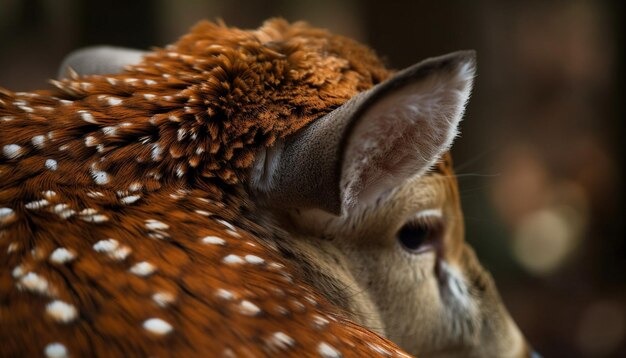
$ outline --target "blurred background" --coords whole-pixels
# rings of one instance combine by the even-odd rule
[[[113,0],[107,1],[53,0],[0,0],[0,86],[18,91],[47,88],[46,79],[54,77],[63,56],[75,48],[97,43],[145,48],[172,43],[199,19],[224,19],[229,25],[255,29],[267,17],[282,16],[292,21],[303,19],[310,23],[359,40],[373,47],[392,67],[400,69],[422,59],[460,49],[477,49],[479,60],[478,79],[459,138],[453,150],[466,218],[468,240],[473,244],[484,265],[493,273],[508,308],[532,344],[546,357],[626,357],[626,247],[624,238],[623,161],[620,142],[624,141],[624,73],[623,2],[575,0],[567,1],[504,1],[500,0],[448,1],[267,0],[258,2],[237,0]]]

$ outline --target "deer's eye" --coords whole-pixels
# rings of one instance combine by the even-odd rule
[[[397,232],[397,238],[402,247],[406,250],[412,253],[418,253],[433,249],[438,245],[441,239],[442,231],[442,224],[437,220],[424,220],[416,219],[406,224]]]

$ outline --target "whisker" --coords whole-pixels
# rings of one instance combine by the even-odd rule
[[[460,164],[454,167],[455,171],[460,171],[474,164],[489,154],[490,154],[498,150],[500,150],[500,146],[493,146],[491,147],[486,149],[479,153],[475,156],[473,158],[469,159],[463,163]]]

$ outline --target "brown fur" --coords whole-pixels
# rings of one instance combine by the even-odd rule
[[[0,219],[0,356],[40,356],[48,343],[61,342],[72,356],[134,356],[301,355],[315,352],[322,341],[348,356],[373,356],[378,348],[402,355],[392,343],[347,320],[340,312],[299,278],[295,269],[261,239],[270,234],[246,217],[254,217],[254,210],[243,189],[247,171],[257,150],[287,136],[390,75],[370,50],[349,40],[299,23],[291,25],[281,20],[271,20],[253,32],[202,22],[176,44],[155,51],[142,62],[119,75],[80,77],[55,83],[57,90],[18,94],[0,88],[0,208],[5,208]],[[76,307],[77,317],[64,324],[45,312],[47,303],[59,299]],[[156,317],[167,321],[174,329],[161,337],[142,328],[143,321]],[[255,255],[265,260],[259,264],[228,264],[223,261],[227,255]],[[135,263],[148,260],[157,269],[144,278],[129,272]],[[69,263],[54,263],[50,253],[62,246],[76,255]],[[112,254],[94,251],[96,243],[111,238],[120,244]],[[150,298],[157,292],[170,293],[174,300],[163,309]],[[295,339],[291,344],[277,345],[270,335],[280,331]],[[241,309],[242,300],[250,301],[261,310],[252,317]],[[200,239],[209,235],[225,239],[225,245],[204,244]],[[47,286],[33,285],[24,280],[28,273],[35,273]],[[230,300],[215,294],[220,287],[233,292]],[[231,231],[221,218],[238,227]]]

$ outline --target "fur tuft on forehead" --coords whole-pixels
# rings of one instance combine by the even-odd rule
[[[387,77],[389,73],[371,50],[347,38],[330,34],[326,31],[310,27],[302,22],[291,24],[277,18],[267,22],[256,31],[245,31],[203,21],[176,44],[149,57],[145,65],[157,64],[161,68],[168,69],[190,85],[185,92],[192,102],[202,101],[195,109],[208,111],[205,120],[223,123],[221,130],[228,136],[224,139],[231,140],[237,137],[260,135],[270,143],[277,137],[284,137],[340,105],[357,93],[366,90]]]
[[[222,23],[201,22],[176,43],[149,53],[140,64],[128,67],[122,74],[83,76],[74,75],[71,79],[51,82],[57,89],[53,92],[40,92],[36,95],[1,92],[0,115],[19,119],[4,123],[2,131],[19,132],[27,118],[42,118],[41,122],[29,120],[29,131],[55,132],[56,147],[68,146],[76,163],[86,163],[94,159],[99,161],[97,170],[111,174],[110,186],[126,186],[151,171],[166,179],[205,182],[216,188],[241,182],[258,149],[294,132],[340,105],[356,94],[371,87],[390,74],[371,50],[353,41],[301,23],[290,24],[280,19],[268,20],[260,29],[250,31],[227,27]],[[125,173],[122,179],[116,174],[123,166]],[[72,144],[77,138],[83,142],[80,146]]]

